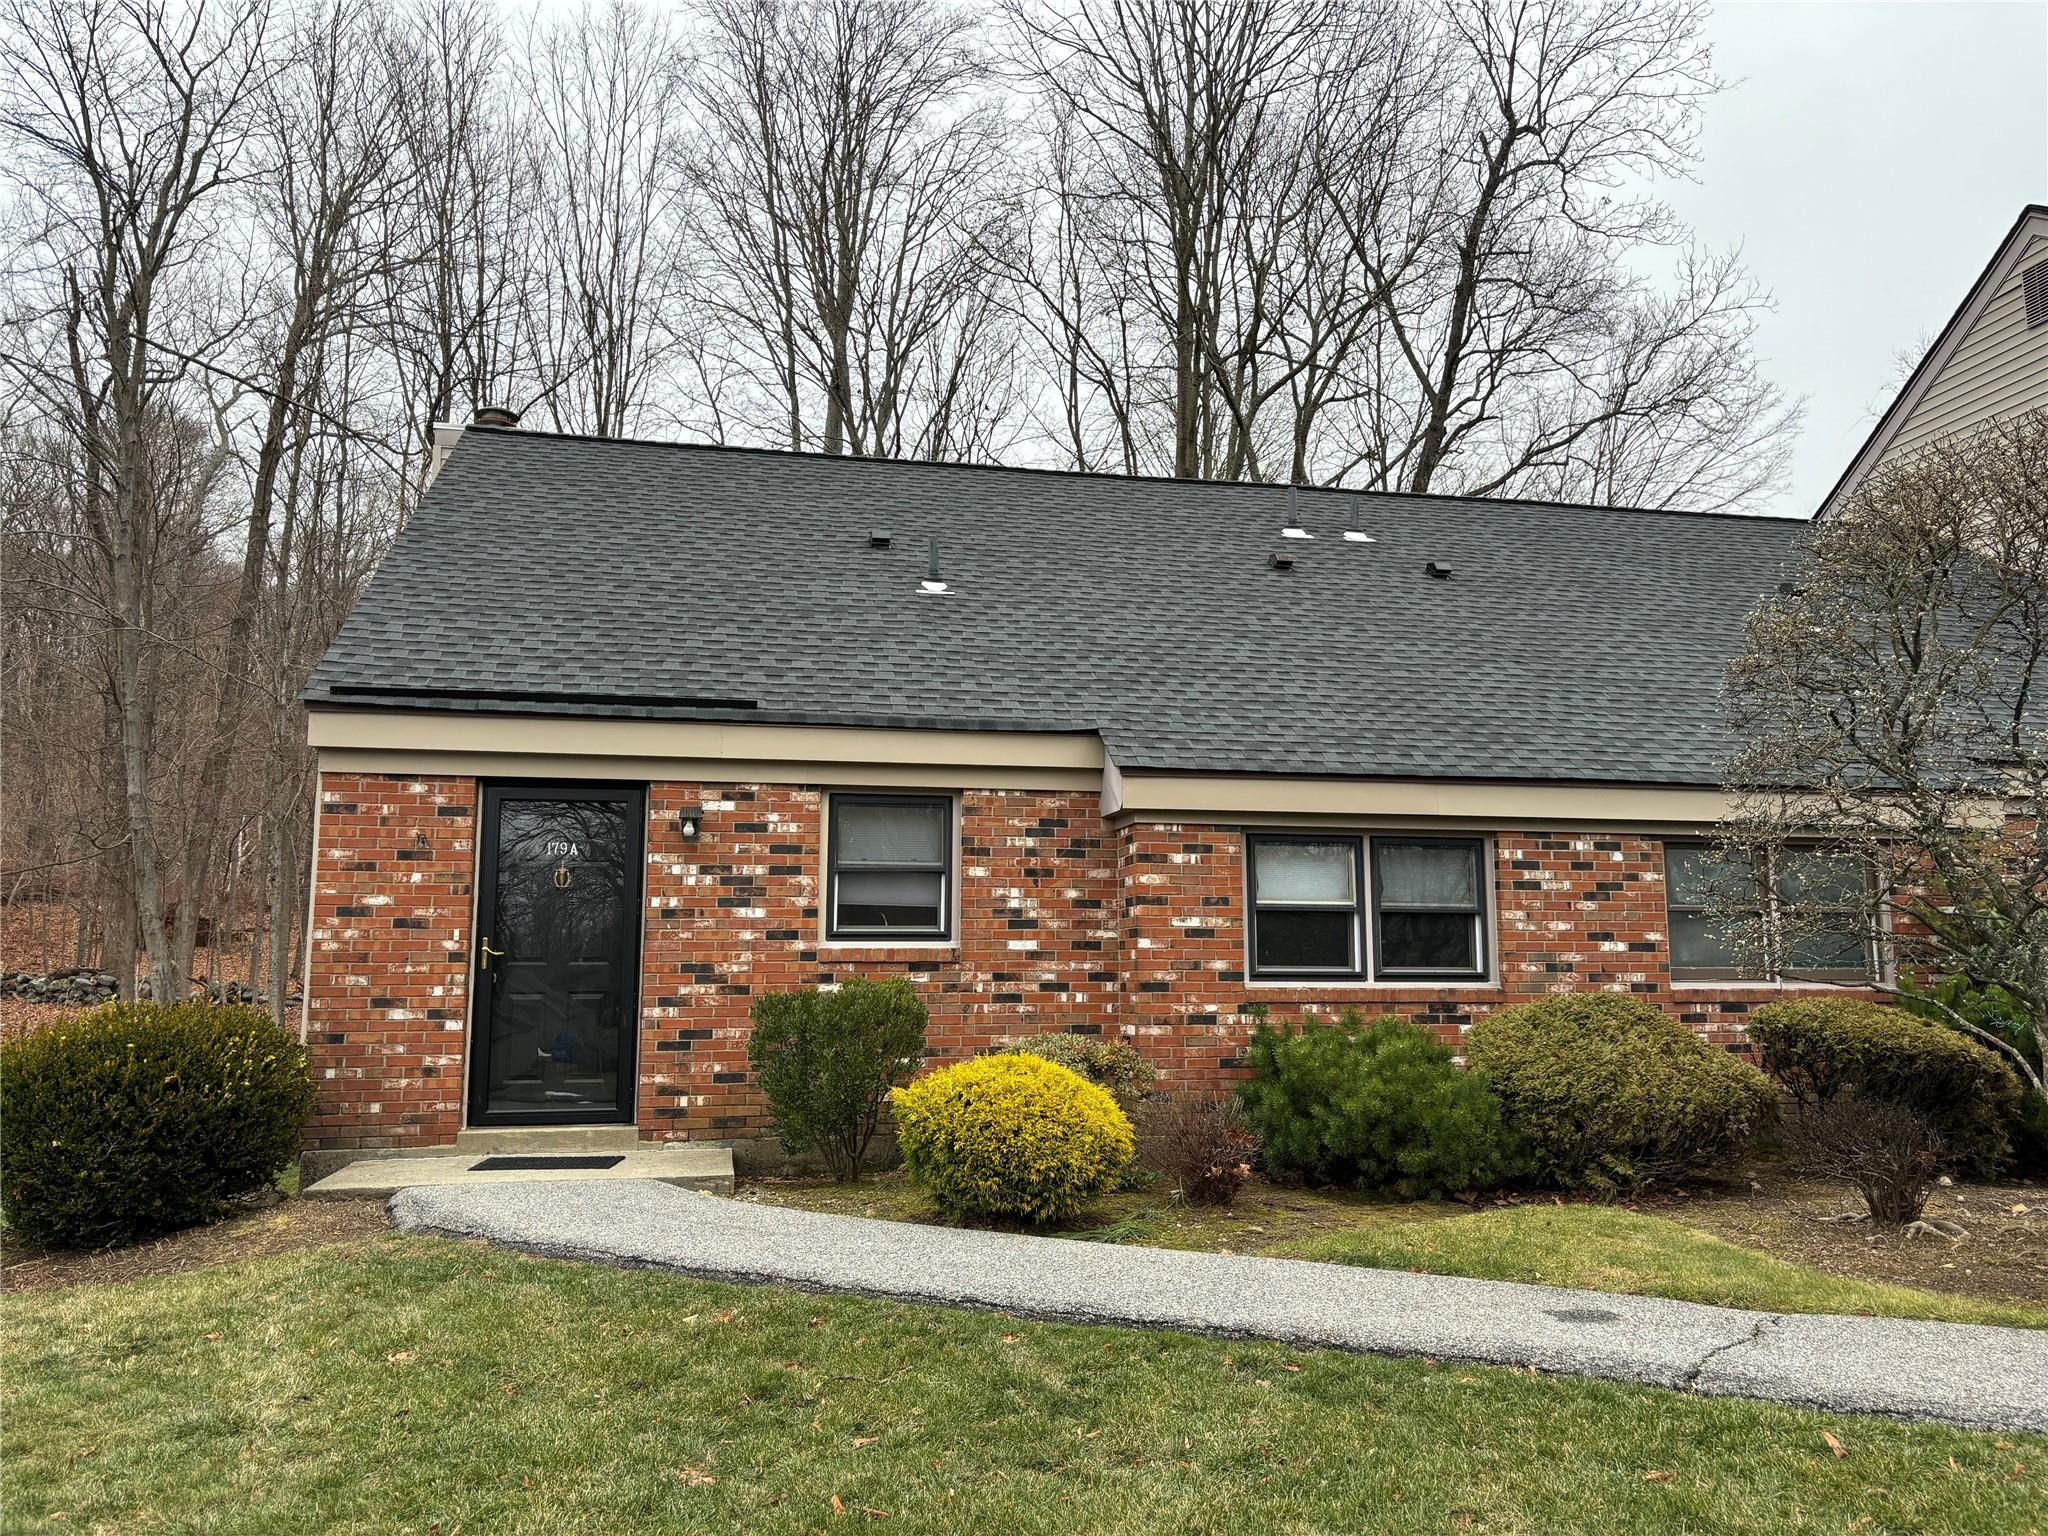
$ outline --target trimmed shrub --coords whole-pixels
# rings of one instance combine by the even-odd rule
[[[2020,1078],[1994,1051],[1954,1029],[1899,1009],[1849,997],[1816,997],[1770,1003],[1754,1011],[1748,1027],[1763,1065],[1802,1109],[1825,1107],[1844,1091],[1905,1106],[1924,1116],[1943,1141],[1946,1155],[1958,1170],[1983,1177],[1998,1173],[2012,1154],[2009,1128],[2022,1109]]]
[[[1208,1099],[1186,1094],[1149,1101],[1139,1110],[1139,1156],[1144,1163],[1173,1179],[1180,1197],[1193,1204],[1229,1206],[1250,1176],[1257,1143],[1241,1107],[1234,1099]]]
[[[1496,1011],[1470,1026],[1466,1058],[1489,1075],[1509,1123],[1529,1140],[1537,1177],[1566,1188],[1606,1192],[1633,1189],[1708,1170],[1770,1123],[1776,1104],[1776,1089],[1759,1070],[1707,1042],[1654,1006],[1624,994],[1585,993],[1559,996]]]
[[[1368,1021],[1348,1009],[1334,1026],[1309,1018],[1298,1031],[1259,1026],[1250,1042],[1249,1059],[1255,1075],[1238,1092],[1268,1171],[1278,1176],[1416,1195],[1463,1189],[1511,1176],[1520,1162],[1485,1078],[1459,1071],[1451,1052],[1418,1026],[1389,1015]]]
[[[881,980],[851,979],[828,991],[815,988],[760,997],[752,1004],[748,1058],[766,1100],[778,1139],[792,1155],[816,1154],[840,1182],[856,1182],[891,1089],[910,1080],[924,1059],[928,1010],[907,981],[893,976]]]
[[[1052,1032],[1018,1039],[1008,1050],[1040,1056],[1070,1069],[1109,1092],[1128,1113],[1148,1092],[1157,1075],[1154,1069],[1136,1049],[1123,1041],[1067,1032]]]
[[[192,1001],[112,1003],[0,1046],[0,1203],[10,1224],[29,1242],[50,1246],[95,1247],[128,1242],[216,1219],[230,1198],[266,1186],[297,1154],[315,1103],[310,1072],[298,1040],[255,1007]]]
[[[1108,1092],[1065,1067],[1037,1055],[1009,1053],[981,1057],[944,1068],[896,1091],[893,1101],[900,1145],[910,1173],[945,1210],[963,1216],[1039,1223],[1069,1218],[1114,1186],[1134,1153],[1131,1122]]]

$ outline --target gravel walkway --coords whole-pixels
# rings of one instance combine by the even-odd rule
[[[730,1200],[644,1181],[405,1188],[389,1204],[394,1225],[405,1231],[485,1240],[539,1254],[660,1269],[702,1278],[982,1308],[1059,1321],[1155,1327],[1377,1353],[1504,1365],[1985,1429],[2048,1432],[2048,1331],[1839,1316],[1775,1315],[1651,1298],[1287,1260],[1194,1253],[817,1214]]]

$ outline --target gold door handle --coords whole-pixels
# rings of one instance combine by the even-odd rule
[[[492,947],[487,937],[480,940],[480,952],[481,956],[480,969],[488,970],[490,959],[494,957],[502,957],[505,952]]]

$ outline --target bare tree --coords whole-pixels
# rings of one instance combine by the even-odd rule
[[[176,949],[164,931],[165,903],[153,796],[150,723],[156,707],[147,653],[153,640],[159,536],[167,525],[189,525],[227,455],[219,437],[203,461],[167,475],[152,450],[187,439],[171,418],[171,399],[217,342],[198,254],[222,228],[231,189],[248,168],[249,105],[264,81],[266,12],[259,0],[232,8],[176,5],[164,0],[88,0],[87,5],[17,0],[8,14],[7,93],[0,131],[37,165],[28,187],[40,222],[33,235],[57,276],[50,307],[63,340],[57,358],[16,354],[23,380],[77,445],[83,531],[103,555],[114,663],[111,677],[136,912],[157,996],[176,996],[184,985]]]
[[[414,0],[381,32],[391,95],[400,112],[390,153],[403,163],[409,195],[395,212],[382,238],[404,254],[382,292],[384,342],[407,418],[401,446],[410,465],[408,498],[416,498],[430,461],[432,426],[480,403],[523,404],[541,393],[530,321],[538,279],[531,158],[524,145],[530,127],[507,99],[505,41],[485,0]]]
[[[988,367],[1006,341],[990,292],[990,250],[1010,241],[1013,216],[1000,185],[1007,132],[999,112],[979,95],[988,71],[964,15],[931,0],[710,0],[704,59],[692,85],[702,127],[690,161],[715,322],[729,342],[725,365],[751,382],[763,403],[759,423],[788,447],[863,454],[939,454],[989,442],[990,413],[964,396],[989,388]]]
[[[1745,654],[1730,675],[1731,714],[1745,743],[1728,776],[1741,798],[1728,835],[1734,856],[1753,861],[1798,852],[1852,861],[1872,878],[1834,886],[1817,908],[1783,910],[1779,925],[1816,921],[1855,942],[1893,945],[1901,970],[1956,974],[2015,999],[2032,1025],[2032,1054],[1949,1008],[1952,1023],[2006,1053],[2040,1095],[2048,1066],[2048,845],[2041,834],[2048,791],[2048,411],[2036,411],[1881,465],[1815,533],[1802,571],[1751,617]],[[1807,980],[1799,960],[1817,949],[1795,928],[1779,939],[1784,973]],[[1880,977],[1876,986],[1896,993],[1901,983]]]
[[[535,343],[544,351],[545,403],[556,426],[616,438],[641,419],[689,320],[681,185],[673,142],[685,115],[680,39],[658,11],[612,0],[536,28],[527,45],[519,80],[533,116],[532,181],[539,190],[535,218],[547,268]]]
[[[1352,240],[1380,303],[1384,376],[1402,380],[1376,456],[1390,485],[1500,495],[1530,485],[1598,496],[1610,479],[1596,449],[1637,445],[1643,437],[1704,438],[1705,469],[1667,465],[1662,477],[1643,475],[1641,451],[1621,483],[1682,500],[1696,475],[1714,479],[1724,458],[1764,457],[1757,471],[1736,473],[1751,496],[1769,480],[1786,423],[1749,361],[1747,340],[1760,297],[1730,261],[1685,261],[1676,299],[1659,301],[1636,265],[1642,251],[1681,245],[1683,233],[1665,206],[1629,187],[1685,170],[1693,156],[1699,103],[1716,88],[1700,36],[1703,3],[1649,4],[1642,0],[1485,0],[1440,11],[1448,74],[1425,167],[1395,200],[1339,192],[1339,206],[1367,211],[1351,221]],[[1739,404],[1742,421],[1732,428],[1716,418]],[[1375,177],[1372,164],[1338,181]]]
[[[1333,11],[1320,0],[1250,0],[1224,7],[1193,0],[1091,0],[1056,8],[1013,0],[1008,12],[1027,74],[1067,134],[1058,195],[1083,210],[1068,227],[1112,289],[1106,304],[1088,292],[1091,275],[1068,265],[1040,290],[1072,305],[1062,328],[1075,335],[1089,328],[1088,309],[1136,304],[1157,351],[1135,359],[1151,374],[1164,417],[1164,465],[1177,477],[1215,474],[1226,460],[1241,474],[1251,461],[1252,413],[1246,394],[1258,390],[1256,361],[1278,314],[1262,289],[1300,217],[1303,178],[1294,146],[1264,143],[1308,69]],[[1140,390],[1125,378],[1110,386],[1128,415]]]

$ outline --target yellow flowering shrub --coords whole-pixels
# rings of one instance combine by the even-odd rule
[[[894,1092],[893,1104],[899,1142],[909,1173],[947,1210],[963,1215],[1040,1223],[1068,1218],[1114,1185],[1134,1154],[1134,1135],[1129,1119],[1108,1092],[1065,1067],[1033,1054],[996,1054],[942,1068]]]

